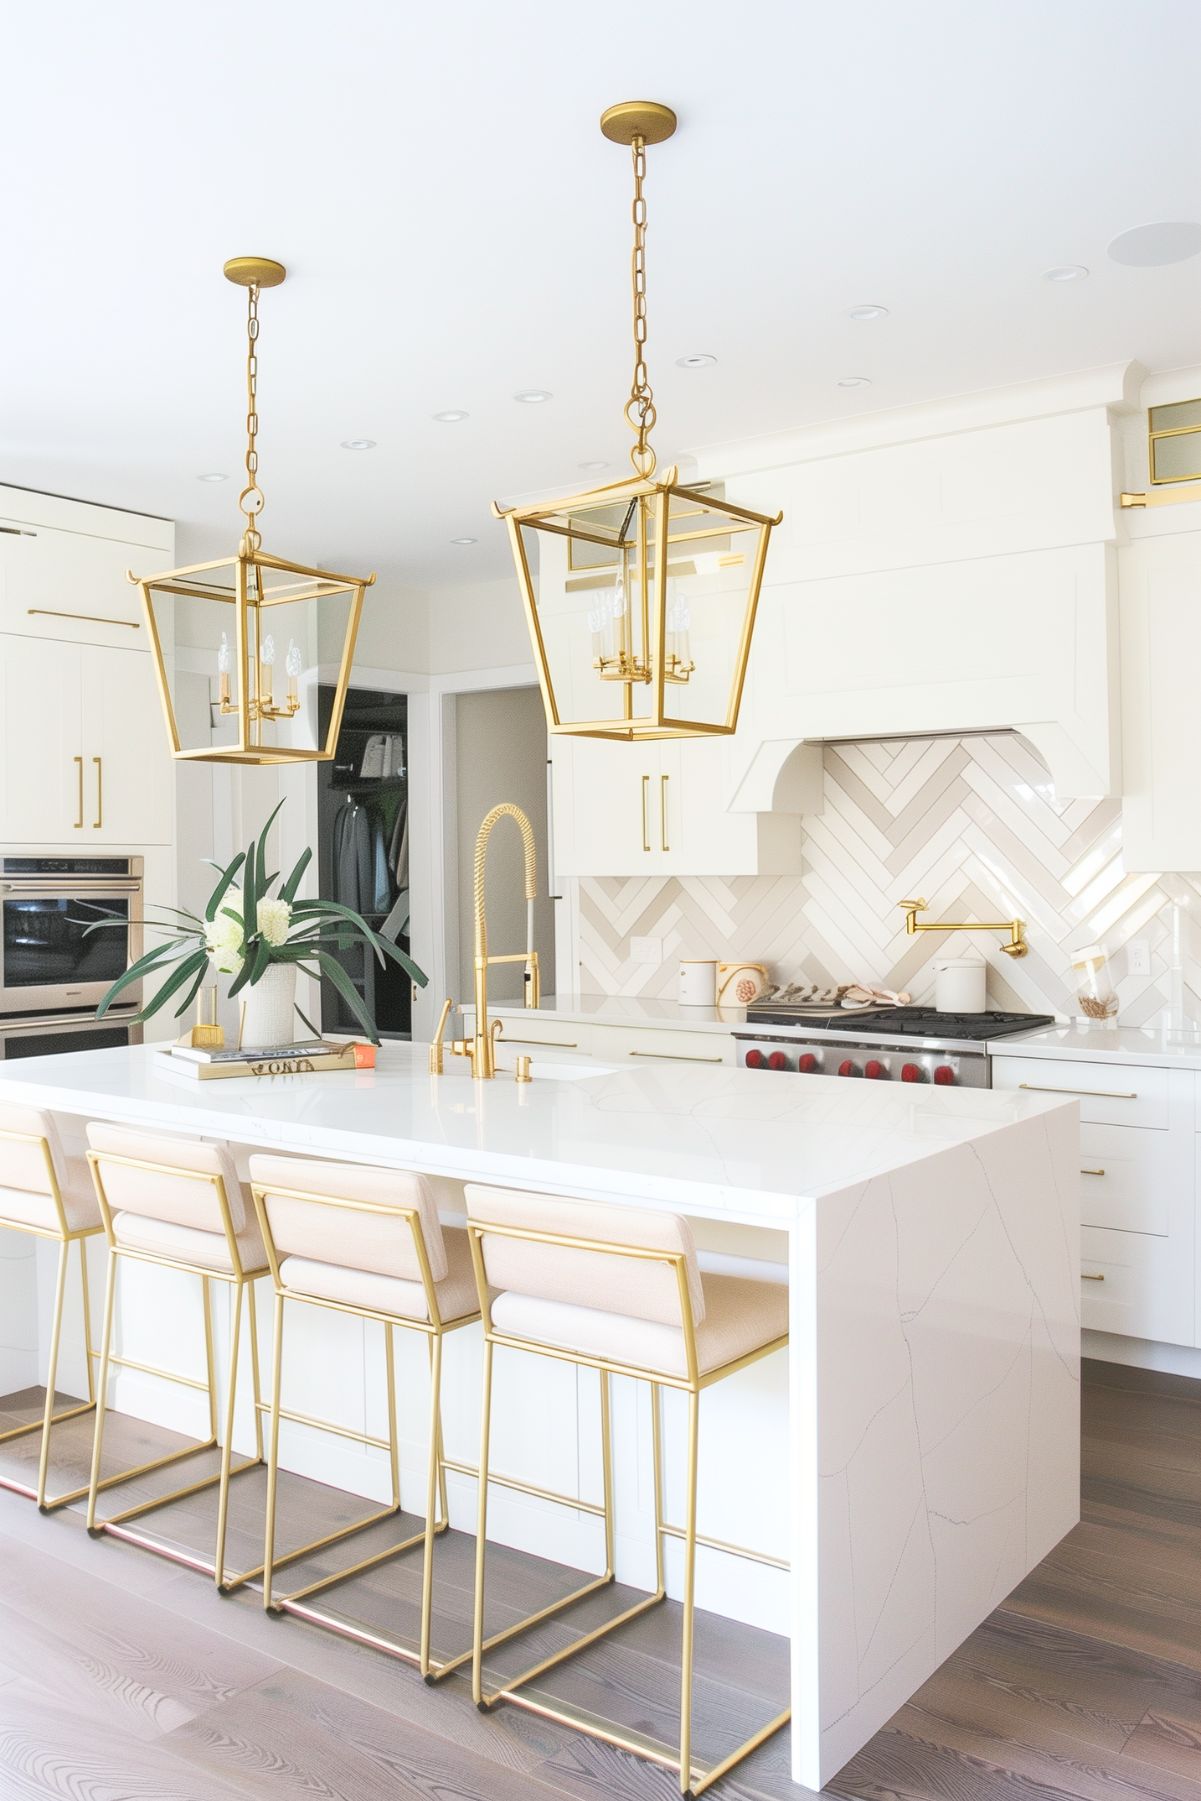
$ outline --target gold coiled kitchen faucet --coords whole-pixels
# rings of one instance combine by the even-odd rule
[[[536,848],[533,829],[526,813],[514,803],[504,802],[493,807],[482,821],[476,840],[474,859],[474,1031],[471,1037],[452,1040],[447,1047],[452,1054],[468,1057],[474,1077],[491,1080],[496,1074],[494,1031],[502,1027],[499,1019],[490,1027],[487,1011],[487,970],[491,964],[524,963],[525,1007],[538,1008],[541,999],[539,956],[533,945],[533,906],[536,896]],[[501,818],[512,817],[521,831],[524,856],[524,889],[527,906],[527,948],[520,952],[489,955],[485,897],[485,879],[488,843],[494,826]],[[448,999],[443,1008],[435,1038],[429,1050],[429,1065],[432,1073],[443,1073],[443,1032],[454,1001]]]

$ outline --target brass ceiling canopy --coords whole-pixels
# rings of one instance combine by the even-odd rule
[[[376,577],[343,576],[265,553],[257,522],[266,502],[259,481],[258,428],[259,294],[285,282],[286,267],[270,258],[242,256],[224,263],[225,278],[247,290],[246,425],[245,482],[238,499],[245,526],[235,555],[140,578],[129,572],[129,579],[139,585],[172,755],[180,759],[257,765],[331,760],[339,735],[365,589]],[[163,642],[172,642],[178,609],[191,601],[206,605],[190,609],[189,626],[194,638],[197,619],[208,617],[203,639],[213,645],[218,689],[195,745],[185,744]],[[341,610],[339,672],[326,730],[319,735],[314,690],[302,704],[299,679],[304,669],[326,659],[325,617]],[[225,719],[236,720],[236,740],[214,740],[215,728]],[[277,638],[283,651],[284,692],[276,686]]]
[[[649,437],[658,418],[647,366],[646,148],[673,137],[678,123],[673,109],[657,101],[627,101],[607,108],[600,120],[603,136],[632,150],[632,258],[633,374],[624,416],[636,439],[630,453],[634,475],[618,483],[526,506],[492,510],[507,523],[550,732],[628,741],[732,734],[736,729],[771,529],[783,515],[767,515],[727,502],[718,487],[680,485],[675,467],[655,478],[657,459]]]

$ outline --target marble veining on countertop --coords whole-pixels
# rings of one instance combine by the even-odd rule
[[[1201,1070],[1201,1032],[1151,1027],[1125,1027],[1101,1023],[1078,1022],[1042,1028],[1031,1033],[989,1041],[987,1048],[991,1056],[1019,1056]]]

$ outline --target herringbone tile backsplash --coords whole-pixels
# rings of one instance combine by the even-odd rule
[[[824,752],[824,811],[805,820],[803,873],[789,877],[588,879],[580,881],[579,986],[582,991],[674,999],[680,957],[744,958],[768,964],[775,978],[829,982],[858,979],[909,990],[917,1003],[932,1000],[934,959],[977,949],[989,963],[989,1005],[1073,1016],[1070,951],[1099,939],[1109,952],[1124,1024],[1201,1024],[1201,878],[1127,874],[1122,860],[1120,801],[1059,801],[1044,762],[1023,737],[1003,734],[830,745]],[[998,933],[905,936],[899,900],[924,894],[934,918],[1024,918],[1030,949],[1022,961],[1003,956]],[[652,936],[663,941],[663,962],[651,966],[630,960],[633,936]],[[1151,975],[1130,975],[1127,946],[1142,939],[1150,945]]]

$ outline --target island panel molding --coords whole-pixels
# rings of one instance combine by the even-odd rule
[[[1139,1026],[1175,1005],[1189,1023],[1201,1023],[1201,876],[1128,874],[1123,860],[1121,801],[1059,799],[1043,759],[1019,733],[830,744],[823,749],[823,807],[802,819],[803,874],[753,877],[581,878],[578,885],[579,988],[587,992],[657,999],[673,998],[680,957],[744,955],[767,963],[780,978],[827,983],[855,979],[909,989],[918,1005],[933,1001],[934,964],[943,957],[976,950],[988,963],[989,1003],[996,1008],[1071,1015],[1076,1011],[1069,952],[1091,938],[1107,945],[1124,1025]],[[995,919],[1014,913],[1025,920],[1030,952],[1019,964],[1001,953],[995,932],[907,938],[897,900],[912,893],[930,897],[933,917]],[[1149,941],[1151,970],[1145,977],[1130,973],[1127,947],[1133,937]],[[636,935],[661,940],[662,962],[635,962],[631,942]]]

